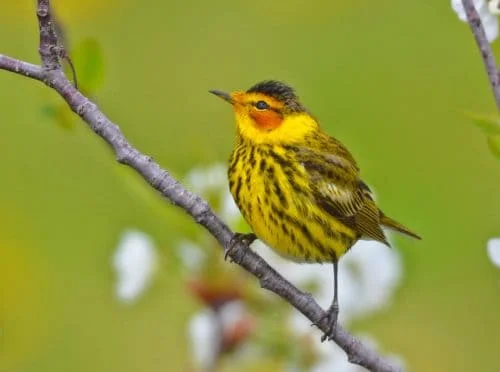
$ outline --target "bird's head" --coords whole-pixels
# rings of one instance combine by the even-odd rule
[[[317,130],[318,125],[315,119],[311,116],[300,102],[293,88],[281,82],[269,80],[257,84],[246,91],[238,91],[227,93],[216,90],[209,91],[232,105],[235,113],[238,134],[245,139],[257,143],[267,144],[300,142],[309,134]]]

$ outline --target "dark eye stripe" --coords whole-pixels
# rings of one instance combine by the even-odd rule
[[[282,111],[280,109],[273,107],[268,108],[270,109],[270,110],[275,112],[281,116],[283,116],[282,113]]]

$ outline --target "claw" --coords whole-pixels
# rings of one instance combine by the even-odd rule
[[[249,234],[241,233],[235,233],[231,239],[231,240],[228,247],[225,251],[224,256],[224,260],[228,260],[227,259],[229,255],[233,250],[236,245],[236,244],[241,243],[247,245],[247,247],[254,242],[257,238],[257,236],[253,233],[247,233]]]
[[[321,338],[321,342],[324,342],[326,340],[332,340],[335,332],[338,321],[338,316],[339,310],[337,302],[332,304],[319,320],[311,325],[320,328],[326,317],[328,324],[328,330],[323,334]]]
[[[324,342],[326,340],[332,340],[336,329],[338,318],[338,313],[339,311],[338,304],[334,303],[330,307],[320,320],[318,324],[322,322],[325,318],[327,318],[329,323],[328,330],[325,332],[321,338],[321,342]]]

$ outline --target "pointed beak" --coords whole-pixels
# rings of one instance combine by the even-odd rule
[[[234,100],[230,94],[217,90],[210,90],[209,92],[223,99],[229,103],[232,104],[234,104]]]

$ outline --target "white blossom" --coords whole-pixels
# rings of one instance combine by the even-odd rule
[[[222,163],[218,163],[206,168],[201,167],[195,168],[190,171],[186,177],[189,183],[193,187],[193,191],[202,194],[210,190],[218,192],[223,186],[227,186],[227,169]]]
[[[214,365],[217,354],[217,348],[220,342],[220,334],[214,312],[210,308],[205,308],[203,311],[193,316],[189,323],[188,334],[191,344],[193,357],[197,367],[202,370],[207,370]]]
[[[142,232],[135,230],[128,230],[123,233],[121,237],[114,255],[112,264],[117,274],[116,291],[116,295],[121,302],[130,303],[137,299],[140,294],[149,286],[157,265],[158,258],[155,246],[150,236]]]
[[[490,259],[494,265],[500,267],[500,238],[491,238],[487,243],[487,252]]]
[[[181,260],[184,266],[190,271],[195,271],[200,269],[206,257],[206,253],[204,252],[203,248],[191,241],[185,240],[179,243],[179,245],[177,248],[177,253]]]
[[[500,14],[499,4],[500,0],[494,0],[490,1],[482,0],[473,0],[473,3],[481,19],[487,38],[490,43],[495,40],[498,36],[499,31],[499,27],[497,15]],[[451,0],[451,4],[453,9],[461,21],[467,22],[467,18],[466,13],[461,0]]]
[[[233,222],[241,216],[237,207],[229,190],[227,175],[227,166],[220,163],[218,163],[206,168],[195,168],[189,172],[186,178],[193,191],[206,198],[211,195],[217,196],[220,203],[220,208],[219,212],[222,219],[227,222]]]
[[[224,221],[230,225],[238,222],[241,218],[240,212],[234,201],[232,196],[229,191],[227,175],[227,166],[221,163],[217,163],[207,167],[197,167],[192,169],[186,176],[186,181],[190,189],[204,198],[210,200],[214,199],[218,204],[217,212]],[[194,271],[201,268],[206,257],[204,250],[197,242],[186,240],[181,242],[177,248],[177,253],[185,267],[190,271]]]

